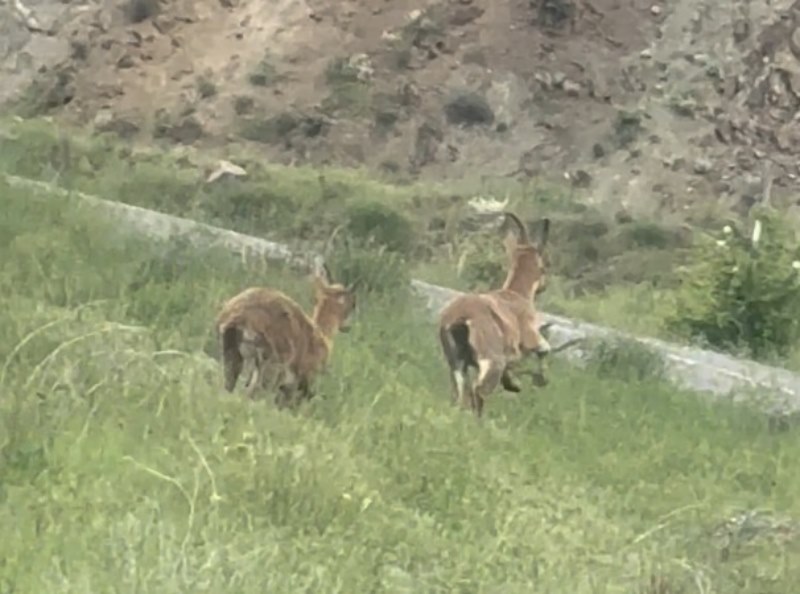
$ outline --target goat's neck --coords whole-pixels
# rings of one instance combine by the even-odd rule
[[[509,273],[503,285],[503,290],[513,292],[526,298],[531,299],[535,293],[539,285],[539,279],[534,280],[530,274],[518,274],[513,268]]]
[[[503,285],[504,290],[510,291],[522,296],[529,300],[532,298],[540,283],[541,277],[541,272],[535,254],[527,251],[523,251],[515,254]]]
[[[324,337],[329,343],[335,336],[339,330],[340,323],[337,317],[323,302],[315,305],[312,318],[314,323]]]

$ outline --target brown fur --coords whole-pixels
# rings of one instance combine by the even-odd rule
[[[216,320],[216,327],[222,349],[225,390],[232,392],[246,361],[252,362],[253,368],[246,390],[251,399],[259,387],[278,388],[279,394],[278,403],[286,403],[297,391],[305,399],[310,398],[314,378],[324,369],[332,351],[333,340],[338,332],[349,330],[348,321],[356,306],[354,288],[331,283],[329,274],[325,268],[325,276],[317,275],[314,280],[315,302],[313,314],[309,317],[295,301],[280,291],[268,288],[249,288],[227,301],[223,306]]]
[[[441,312],[439,324],[439,339],[449,367],[454,398],[481,416],[485,399],[500,384],[508,391],[517,392],[521,389],[511,375],[511,367],[534,352],[538,355],[539,364],[538,383],[546,383],[543,358],[550,350],[550,346],[540,332],[537,313],[534,304],[535,296],[544,290],[546,267],[543,251],[549,232],[549,219],[543,219],[541,235],[535,245],[530,239],[526,227],[513,213],[506,213],[506,220],[516,226],[516,233],[507,233],[505,244],[510,263],[509,271],[501,289],[482,293],[463,294],[453,299]],[[474,382],[469,381],[468,372],[470,368],[478,369],[478,376]]]

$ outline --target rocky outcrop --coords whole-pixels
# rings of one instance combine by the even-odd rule
[[[769,161],[773,200],[790,210],[798,187],[800,139],[800,2],[783,0],[766,3],[680,0],[636,6],[611,0],[540,0],[489,2],[485,0],[401,0],[380,4],[349,0],[335,9],[320,0],[306,4],[280,0],[267,12],[254,0],[219,1],[97,0],[74,3],[45,0],[9,0],[0,7],[0,102],[16,97],[28,111],[63,117],[129,138],[154,137],[186,145],[214,141],[257,143],[259,153],[278,162],[364,164],[400,175],[459,179],[484,176],[547,177],[568,183],[584,199],[638,215],[672,211],[691,218],[711,201],[743,212],[763,195],[765,162]]]

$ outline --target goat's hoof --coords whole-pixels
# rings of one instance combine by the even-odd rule
[[[534,372],[532,375],[532,380],[534,385],[538,387],[543,387],[548,385],[549,381],[543,373],[539,372]]]

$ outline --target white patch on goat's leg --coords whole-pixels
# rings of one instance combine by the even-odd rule
[[[454,370],[451,375],[452,377],[454,387],[455,389],[453,398],[455,404],[463,399],[463,397],[466,379],[464,372],[460,370]]]
[[[488,374],[491,370],[493,366],[493,362],[488,359],[479,359],[478,362],[478,376],[476,380],[476,384],[478,385],[482,384],[485,380]]]
[[[505,366],[491,359],[478,359],[478,366],[479,371],[472,394],[474,411],[479,417],[481,416],[485,398],[496,389],[501,379]]]
[[[540,335],[539,338],[539,346],[536,351],[539,355],[543,356],[549,354],[552,350],[550,343],[544,337]]]
[[[245,383],[245,388],[249,388],[255,380],[256,372],[255,362],[249,361],[250,372],[247,380]]]
[[[261,366],[259,360],[253,360],[253,371],[250,378],[250,381],[246,389],[246,396],[251,399],[254,399],[255,392],[263,381],[262,374]]]

